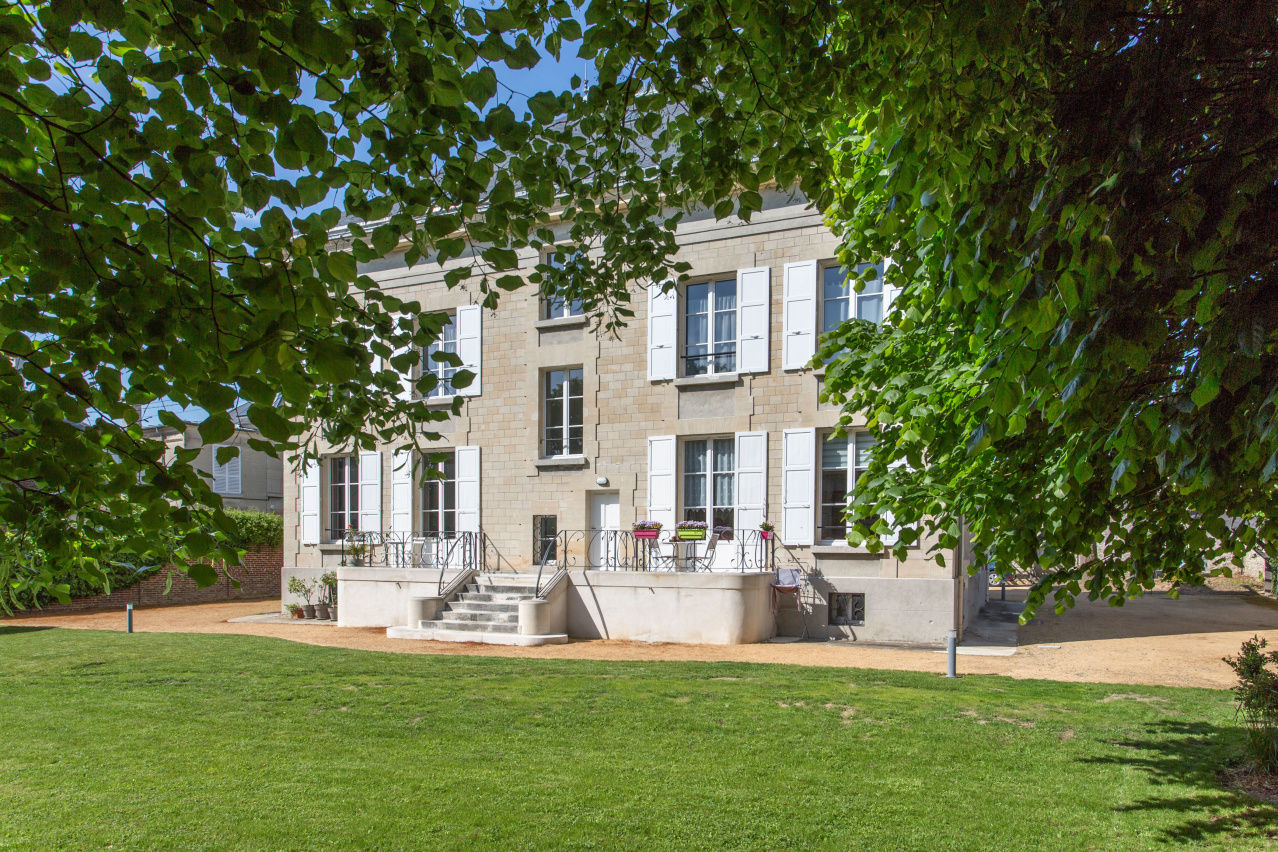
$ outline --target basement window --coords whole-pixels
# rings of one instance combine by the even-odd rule
[[[865,593],[830,593],[828,604],[828,624],[834,626],[863,626],[865,618]]]

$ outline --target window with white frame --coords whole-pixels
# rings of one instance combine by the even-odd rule
[[[448,535],[457,532],[457,485],[455,457],[451,452],[441,460],[426,461],[426,466],[429,472],[422,482],[420,505],[420,532],[425,535]]]
[[[688,284],[685,296],[684,326],[683,371],[685,376],[694,376],[737,372],[737,282],[735,278]]]
[[[821,334],[828,334],[850,318],[858,318],[877,324],[883,321],[885,292],[881,264],[866,263],[855,266],[850,277],[846,269],[838,266],[827,266],[822,269]],[[856,292],[855,285],[858,280],[865,282],[861,292]]]
[[[856,432],[843,437],[829,437],[821,442],[820,455],[820,496],[818,538],[827,541],[845,540],[849,532],[845,516],[849,493],[854,490],[858,478],[866,470],[875,442],[874,436],[867,432]]]
[[[583,369],[577,367],[545,371],[543,383],[543,433],[542,454],[547,458],[582,454],[584,414]]]
[[[702,521],[712,528],[735,529],[735,475],[736,471],[735,438],[725,437],[687,440],[683,442],[682,507],[682,519],[688,521]]]
[[[433,373],[439,381],[427,394],[428,398],[446,397],[455,395],[457,391],[453,388],[452,379],[458,368],[448,360],[436,360],[436,354],[456,356],[458,352],[458,342],[456,318],[454,314],[443,327],[437,340],[429,345],[422,367],[424,373]]]
[[[542,297],[542,319],[546,320],[580,316],[584,316],[584,308],[580,299],[566,299],[557,293]],[[574,257],[582,250],[569,247],[561,247],[557,254],[556,250],[547,251],[544,257],[544,262],[556,270],[564,268],[564,262],[560,260],[558,254],[566,255],[569,260]]]
[[[357,457],[353,456],[335,456],[328,459],[328,539],[334,541],[343,539],[347,530],[357,530],[359,526],[359,507],[360,485]]]
[[[219,451],[224,445],[214,445],[212,449],[212,490],[216,493],[222,495],[241,495],[241,456],[238,454],[222,463],[218,460]]]

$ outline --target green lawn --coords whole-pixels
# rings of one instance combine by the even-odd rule
[[[1219,790],[1212,775],[1233,745],[1232,707],[1227,692],[1019,681],[977,676],[951,681],[925,674],[738,664],[612,663],[395,655],[321,648],[253,637],[104,633],[0,628],[0,847],[26,848],[650,849],[1015,850],[1044,849],[1263,848],[1278,830],[1278,809]]]

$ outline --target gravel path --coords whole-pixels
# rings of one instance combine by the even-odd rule
[[[1219,688],[1229,688],[1235,679],[1220,657],[1236,653],[1243,640],[1257,633],[1278,644],[1278,602],[1252,594],[1204,591],[1183,595],[1178,602],[1157,594],[1136,600],[1119,609],[1084,601],[1063,616],[1043,615],[1020,629],[1018,650],[1012,657],[959,656],[959,673],[997,674],[1021,678]],[[228,622],[232,618],[279,610],[278,601],[224,603],[136,610],[134,616],[135,631],[240,634],[278,638],[318,645],[397,653],[452,654],[553,659],[725,661],[908,670],[944,673],[945,655],[936,651],[838,643],[770,643],[735,646],[649,644],[624,641],[574,641],[564,645],[529,648],[387,639],[383,628],[346,628],[300,623]],[[69,615],[22,617],[0,620],[0,626],[16,625],[87,629],[124,630],[124,611]]]

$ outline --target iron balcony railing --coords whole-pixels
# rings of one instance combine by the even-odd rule
[[[340,547],[339,552],[325,554],[326,560],[336,557],[341,567],[408,568],[417,569],[453,568],[462,569],[487,570],[491,548],[484,532],[465,532],[416,534],[384,531],[364,531],[347,529],[334,533],[330,530],[330,536]]]
[[[584,529],[560,531],[554,538],[546,541],[536,559],[538,566],[537,590],[540,596],[543,583],[559,571],[572,570],[661,571],[728,571],[733,572],[776,571],[776,534],[766,537],[758,530],[721,531],[716,541],[713,532],[708,532],[705,540],[672,542],[673,530],[661,530],[656,538],[640,538],[631,530]]]

